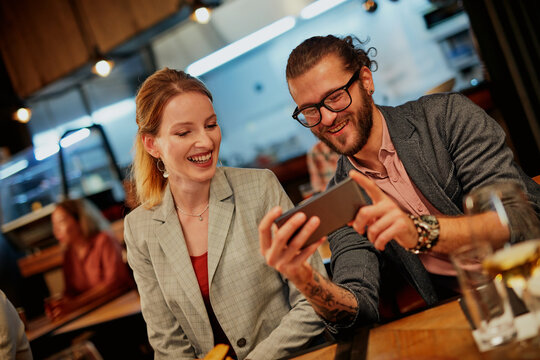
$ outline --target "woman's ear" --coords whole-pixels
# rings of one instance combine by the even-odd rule
[[[142,142],[145,149],[149,154],[155,158],[160,158],[160,156],[157,144],[157,140],[154,135],[148,134],[142,134],[141,137]]]

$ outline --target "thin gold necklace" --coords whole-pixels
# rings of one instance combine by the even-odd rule
[[[201,213],[197,215],[198,214],[192,214],[188,213],[183,210],[177,205],[175,205],[177,210],[179,210],[182,214],[193,217],[198,217],[199,219],[199,221],[203,221],[203,219],[202,215],[207,211],[209,207],[209,202]]]

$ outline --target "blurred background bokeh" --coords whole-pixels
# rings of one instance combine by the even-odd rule
[[[64,198],[86,197],[94,202],[111,221],[118,223],[131,207],[128,173],[136,130],[134,97],[138,87],[148,75],[163,67],[181,69],[201,78],[214,95],[214,104],[222,131],[221,163],[228,166],[270,168],[275,172],[294,202],[301,200],[299,186],[309,181],[305,155],[316,142],[315,137],[290,117],[295,105],[288,92],[285,76],[285,66],[289,52],[306,38],[316,35],[355,35],[366,44],[379,68],[374,73],[375,88],[374,101],[381,105],[397,105],[431,92],[452,91],[462,92],[492,115],[507,132],[508,142],[522,168],[531,176],[540,174],[540,82],[537,65],[540,61],[539,25],[532,16],[540,13],[538,1],[415,0],[144,0],[0,0],[0,192],[0,287],[16,305],[25,306],[30,317],[39,313],[42,299],[50,290],[52,279],[43,282],[42,276],[21,275],[20,260],[55,245],[50,226],[50,216],[55,204]],[[100,76],[93,67],[97,60],[107,60],[112,68],[106,76]],[[199,22],[193,16],[195,10],[203,6],[209,10],[210,18]],[[19,108],[26,108],[30,112],[15,114]]]

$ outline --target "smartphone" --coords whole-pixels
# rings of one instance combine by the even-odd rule
[[[305,247],[317,241],[322,237],[329,234],[353,220],[360,208],[367,204],[367,199],[360,187],[353,179],[347,178],[333,187],[306,200],[294,208],[286,212],[274,221],[280,227],[292,216],[298,212],[302,212],[309,218],[316,215],[320,220],[320,224],[304,245]],[[292,239],[296,233],[290,238]]]

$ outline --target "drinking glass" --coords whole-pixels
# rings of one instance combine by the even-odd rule
[[[492,255],[493,251],[489,243],[480,241],[462,246],[456,251],[451,254],[450,258],[457,272],[459,282],[470,319],[477,330],[476,334],[481,344],[481,348],[489,348],[510,342],[516,338],[517,332],[514,322],[514,317],[510,304],[507,291],[502,281],[488,272],[482,265],[486,258]]]
[[[483,262],[483,268],[493,276],[503,281],[508,287],[513,289],[522,299],[533,316],[532,322],[535,328],[532,332],[536,337],[527,344],[532,352],[533,359],[540,355],[540,340],[538,336],[539,324],[535,315],[540,309],[540,296],[533,296],[536,292],[531,289],[533,276],[540,271],[540,222],[529,202],[527,197],[517,183],[506,182],[497,183],[475,189],[464,200],[465,214],[472,215],[493,211],[502,224],[513,231],[512,242],[508,241],[505,246],[486,257]],[[471,233],[475,241],[483,238],[481,232]],[[530,358],[527,354],[523,353],[523,358]]]

